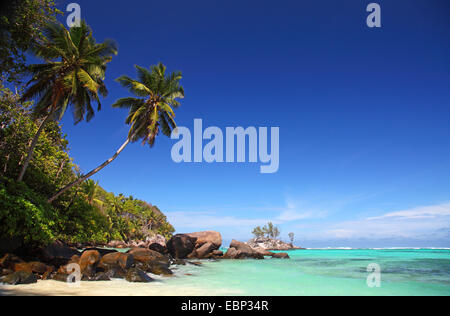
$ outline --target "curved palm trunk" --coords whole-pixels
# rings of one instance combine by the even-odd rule
[[[75,181],[69,184],[62,189],[47,201],[51,203],[61,195],[75,186],[78,185],[98,172],[108,165],[117,158],[117,157],[125,148],[129,143],[131,138],[127,138],[127,139],[124,143],[116,152],[113,156],[98,167],[94,169],[87,174],[81,177]]]
[[[22,167],[21,171],[17,180],[19,182],[23,181],[23,178],[31,160],[36,146],[38,142],[40,136],[45,126],[49,121],[53,113],[54,112],[50,112],[45,118],[40,125],[34,137],[28,150],[27,157]]]

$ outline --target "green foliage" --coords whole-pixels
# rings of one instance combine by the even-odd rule
[[[253,235],[257,238],[265,236],[269,238],[278,238],[280,235],[280,231],[278,227],[279,226],[274,226],[272,222],[269,222],[261,228],[260,226],[256,227],[252,232]]]
[[[261,227],[259,226],[257,226],[252,232],[253,235],[257,238],[263,237],[264,235],[264,233]]]
[[[28,171],[22,183],[11,180],[17,177],[19,163],[24,159],[30,140],[38,128],[39,120],[34,122],[32,112],[33,103],[21,101],[20,95],[4,88],[0,85],[0,239],[20,238],[25,244],[45,244],[55,239],[59,239],[73,243],[86,243],[101,244],[113,240],[138,240],[158,233],[168,238],[175,232],[164,215],[157,207],[137,199],[107,192],[92,180],[85,181],[81,186],[71,189],[52,205],[47,203],[47,198],[59,188],[79,178],[78,168],[72,161],[68,151],[68,141],[62,133],[60,125],[56,122],[49,123],[41,135]]]
[[[138,80],[131,79],[127,76],[121,76],[117,80],[121,85],[127,89],[138,98],[130,97],[119,99],[113,105],[113,107],[125,108],[129,109],[129,113],[125,123],[130,125],[129,137],[132,142],[139,140],[144,144],[154,145],[155,140],[160,131],[166,136],[170,136],[172,131],[176,126],[174,119],[175,115],[172,108],[176,108],[180,106],[178,99],[184,98],[184,90],[180,83],[182,76],[181,72],[174,72],[170,74],[166,74],[166,67],[160,62],[157,66],[152,66],[148,69],[136,65]]]
[[[53,113],[56,120],[60,120],[64,115],[68,105],[72,105],[74,118],[76,124],[84,119],[88,121],[93,117],[95,112],[91,102],[97,102],[99,111],[101,107],[99,95],[105,97],[108,93],[103,81],[105,77],[106,65],[112,60],[112,56],[117,54],[117,49],[115,43],[109,40],[97,44],[92,35],[92,31],[84,21],[78,27],[73,27],[68,30],[61,24],[49,23],[44,29],[45,38],[32,46],[31,50],[35,56],[42,59],[45,63],[29,65],[26,70],[32,77],[25,92],[22,97],[23,100],[29,100],[38,97],[39,99],[34,108],[34,114],[38,117]]]
[[[29,145],[30,140],[36,132],[38,128],[39,121],[34,121],[32,117],[32,102],[21,102],[20,94],[11,92],[10,90],[4,88],[0,85],[0,175],[10,178],[16,177],[19,171],[19,165],[24,161]],[[40,137],[34,152],[34,158],[31,163],[25,178],[26,183],[38,193],[47,196],[51,194],[59,187],[66,183],[75,179],[76,177],[73,170],[74,166],[68,153],[68,142],[64,134],[62,136],[61,127],[55,122],[48,123]]]
[[[27,187],[24,183],[17,183],[2,177],[0,184],[0,237],[8,239],[19,238],[28,244],[45,244],[51,241],[55,236],[53,231],[55,223],[55,215],[51,210],[45,199],[38,195]]]
[[[25,67],[26,58],[25,53],[29,48],[43,38],[42,29],[47,23],[56,21],[56,16],[61,12],[56,9],[55,4],[53,0],[9,0],[1,2],[0,11],[0,77],[4,78],[12,82],[19,83],[21,75]]]

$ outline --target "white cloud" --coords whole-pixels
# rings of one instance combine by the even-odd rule
[[[395,212],[391,212],[377,217],[371,217],[355,221],[347,221],[329,225],[324,230],[323,236],[327,238],[366,238],[370,239],[391,238],[412,238],[417,239],[436,238],[446,238],[450,225],[450,203],[436,205],[417,207],[412,209]]]
[[[450,216],[450,203],[444,203],[444,204],[429,206],[423,206],[407,210],[389,213],[381,216],[368,218],[368,220],[379,220],[388,218],[399,219],[417,219],[434,218],[444,216]]]

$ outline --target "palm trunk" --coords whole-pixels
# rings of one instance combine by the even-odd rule
[[[66,161],[65,157],[61,163],[60,168],[59,168],[57,173],[56,176],[55,180],[57,180],[59,177],[65,165]]]
[[[56,199],[62,194],[69,190],[73,187],[77,185],[78,185],[98,172],[108,165],[117,158],[117,157],[125,148],[129,143],[131,138],[127,138],[127,139],[124,143],[116,152],[113,156],[98,167],[94,169],[84,176],[81,177],[75,181],[69,184],[62,189],[47,201],[51,203]]]
[[[38,142],[40,136],[45,126],[49,121],[53,113],[53,111],[51,111],[45,118],[40,125],[32,141],[27,154],[27,157],[22,167],[21,171],[17,180],[19,182],[23,181],[23,178],[31,160],[36,146]]]

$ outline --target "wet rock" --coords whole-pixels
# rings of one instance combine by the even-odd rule
[[[174,259],[172,262],[173,265],[186,265],[186,261],[183,259]]]
[[[76,280],[73,276],[69,276],[69,274],[61,273],[57,272],[59,273],[53,274],[50,278],[51,280],[68,283],[75,283],[76,281]]]
[[[95,275],[95,277],[91,280],[94,281],[109,281],[111,280],[107,273],[104,272],[100,272]]]
[[[127,271],[123,269],[119,266],[115,266],[117,267],[112,267],[108,269],[105,273],[110,279],[125,279],[127,274]]]
[[[14,271],[16,272],[25,271],[23,272],[33,273],[37,274],[41,278],[45,280],[54,270],[53,266],[48,266],[40,262],[30,262],[28,263],[16,263],[14,266]]]
[[[34,274],[24,271],[18,271],[20,272],[15,272],[6,276],[5,276],[0,279],[0,283],[3,283],[11,285],[28,284],[37,283],[37,278]]]
[[[185,259],[188,255],[192,253],[195,248],[197,239],[186,234],[177,234],[170,239],[167,244],[167,249],[171,256],[176,259]]]
[[[92,277],[95,275],[96,271],[97,264],[100,262],[101,257],[98,251],[96,250],[94,250],[84,251],[79,260],[79,262],[80,270],[82,274],[87,276],[88,277]]]
[[[1,269],[0,272],[0,277],[8,275],[14,273],[14,271],[9,269]]]
[[[104,272],[99,272],[92,276],[83,275],[82,280],[83,281],[109,281],[111,280],[108,274]]]
[[[197,249],[193,252],[197,255],[194,257],[201,259],[205,258],[210,254],[216,249],[216,246],[210,242],[208,242],[204,244],[199,248]]]
[[[166,254],[167,252],[167,248],[158,243],[153,243],[149,245],[149,249],[157,252],[162,254]]]
[[[224,255],[223,251],[219,250],[214,250],[212,254],[215,256],[219,256],[219,257]]]
[[[238,250],[234,248],[229,248],[225,254],[223,258],[226,259],[237,259],[237,258],[239,254]]]
[[[264,259],[264,255],[257,251],[253,249],[248,245],[242,242],[236,241],[237,240],[232,240],[230,247],[226,253],[223,258],[226,259],[245,259],[249,258],[258,259]]]
[[[163,255],[158,252],[149,249],[141,248],[134,248],[130,250],[127,253],[133,256],[135,262],[145,263],[156,262],[160,262],[158,263],[169,265],[169,259],[168,257]]]
[[[154,280],[150,277],[143,271],[137,268],[130,268],[132,269],[128,270],[126,277],[126,279],[128,282],[139,283],[148,283]]]
[[[126,270],[127,269],[131,268],[134,263],[134,256],[131,254],[127,253],[113,252],[115,253],[110,253],[103,256],[100,261],[98,267],[107,270],[111,269],[111,268],[119,266],[121,268]]]
[[[272,257],[274,258],[285,259],[290,259],[289,255],[286,253],[283,252],[279,253],[273,253]]]
[[[11,254],[5,254],[0,260],[0,268],[5,269],[13,270],[14,272],[14,266],[19,263],[24,263],[24,261],[20,258],[15,255]]]
[[[138,268],[144,271],[144,272],[151,273],[157,275],[170,276],[174,273],[169,269],[169,265],[158,263],[160,262],[155,262],[143,263],[137,262],[136,264],[136,268]]]
[[[264,256],[268,256],[272,257],[274,254],[275,253],[265,250],[267,249],[259,248],[252,248],[256,251],[260,253]]]

